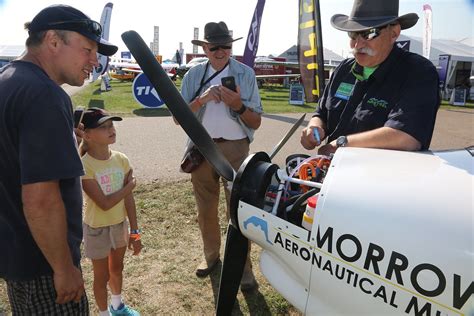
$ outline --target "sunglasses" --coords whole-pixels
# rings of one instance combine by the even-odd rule
[[[100,37],[102,33],[102,28],[101,24],[95,21],[91,20],[77,20],[75,21],[69,21],[53,22],[48,24],[48,26],[64,28],[64,29],[71,30],[85,31]]]
[[[232,46],[224,45],[216,45],[218,46],[209,47],[209,51],[214,52],[220,49],[226,50],[231,49],[232,49]]]
[[[364,31],[356,32],[348,32],[348,36],[353,40],[356,40],[360,35],[364,40],[369,41],[376,39],[379,35],[380,35],[382,30],[393,24],[389,24],[384,26],[376,28],[372,28],[368,30]]]

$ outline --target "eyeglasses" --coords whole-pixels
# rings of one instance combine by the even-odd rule
[[[218,50],[218,49],[229,50],[227,49],[232,49],[232,46],[224,45],[216,45],[218,46],[209,47],[209,51],[214,52]]]
[[[369,41],[373,40],[376,38],[380,35],[382,30],[387,27],[392,25],[394,24],[387,24],[389,25],[381,26],[383,27],[373,28],[365,31],[355,32],[348,32],[348,36],[353,40],[356,40],[360,35],[364,40]]]
[[[61,28],[61,29],[74,30],[79,30],[88,32],[97,36],[100,37],[102,33],[102,28],[101,24],[95,21],[91,20],[76,20],[74,21],[65,21],[49,23],[48,26],[53,26],[53,27],[57,26]]]

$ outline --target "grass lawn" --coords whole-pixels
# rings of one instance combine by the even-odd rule
[[[99,107],[104,108],[109,112],[126,116],[157,116],[168,115],[165,109],[155,109],[145,108],[134,99],[132,92],[132,82],[128,81],[121,82],[117,80],[111,80],[112,91],[104,92],[100,92],[100,80],[89,85],[72,97],[74,106],[81,105],[87,107]],[[316,104],[312,103],[301,105],[290,105],[288,101],[289,97],[289,89],[278,85],[267,85],[260,89],[260,93],[263,107],[265,113],[310,113],[314,111]],[[464,106],[451,106],[448,101],[443,101],[440,108],[447,109],[458,109],[463,108],[474,109],[474,103],[468,103]],[[179,90],[180,82],[178,78],[176,85]]]
[[[145,108],[134,99],[132,92],[132,83],[128,81],[121,82],[117,80],[111,80],[112,91],[106,92],[100,92],[100,79],[94,83],[90,84],[78,93],[72,97],[74,106],[83,105],[81,106],[90,107],[94,106],[104,108],[109,112],[127,116],[127,115],[150,116],[159,116],[163,114],[163,109],[155,109]],[[279,86],[273,85],[264,87],[260,91],[263,106],[265,113],[305,113],[314,111],[316,104],[292,105],[288,104],[289,89]],[[177,80],[176,84],[179,89],[180,80]]]

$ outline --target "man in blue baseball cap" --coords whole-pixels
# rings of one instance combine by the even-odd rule
[[[37,14],[31,22],[25,24],[25,27],[30,35],[43,31],[50,30],[64,30],[76,32],[96,42],[98,46],[98,52],[103,55],[108,56],[115,54],[118,48],[105,40],[101,37],[102,29],[100,23],[92,20],[82,12],[72,7],[65,5],[53,5],[44,9]]]
[[[26,41],[26,54],[0,69],[0,251],[2,255],[0,262],[0,277],[6,280],[12,315],[89,315],[89,309],[80,266],[80,246],[82,239],[82,194],[80,178],[84,173],[78,152],[73,126],[73,115],[71,99],[60,86],[65,83],[75,86],[82,86],[94,66],[98,66],[97,53],[112,55],[117,51],[117,47],[101,39],[101,26],[77,9],[63,5],[54,5],[41,10],[31,22],[25,24],[29,36]]]

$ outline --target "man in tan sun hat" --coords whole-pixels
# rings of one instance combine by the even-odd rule
[[[253,140],[254,133],[261,123],[262,107],[254,71],[249,67],[231,58],[232,43],[242,38],[233,39],[226,24],[222,22],[210,22],[205,25],[204,40],[193,40],[192,44],[201,45],[209,61],[197,65],[190,69],[183,79],[181,94],[234,169],[238,169],[249,153],[249,145]],[[190,174],[198,211],[198,220],[203,242],[204,259],[195,272],[198,277],[204,277],[210,274],[219,263],[221,239],[221,229],[219,225],[218,211],[219,197],[219,176],[209,163],[205,160]],[[245,291],[254,289],[257,285],[252,271],[250,259],[248,256],[241,283],[241,290]],[[235,90],[221,84],[221,78],[233,76],[235,83]],[[224,187],[227,203],[227,218],[229,218],[229,206],[230,192],[223,178]],[[186,152],[194,145],[188,140]]]
[[[402,29],[408,29],[417,23],[418,16],[414,13],[398,16],[399,0],[355,0],[350,16],[337,14],[331,18],[331,24],[337,29],[348,33],[354,58],[344,60],[334,73],[325,89],[316,111],[301,136],[301,144],[309,151],[320,145],[320,141],[327,139],[327,143],[318,149],[318,153],[327,155],[334,152],[340,147],[367,147],[400,150],[428,150],[440,101],[438,90],[438,75],[433,63],[419,55],[405,51],[397,47],[396,42]]]

